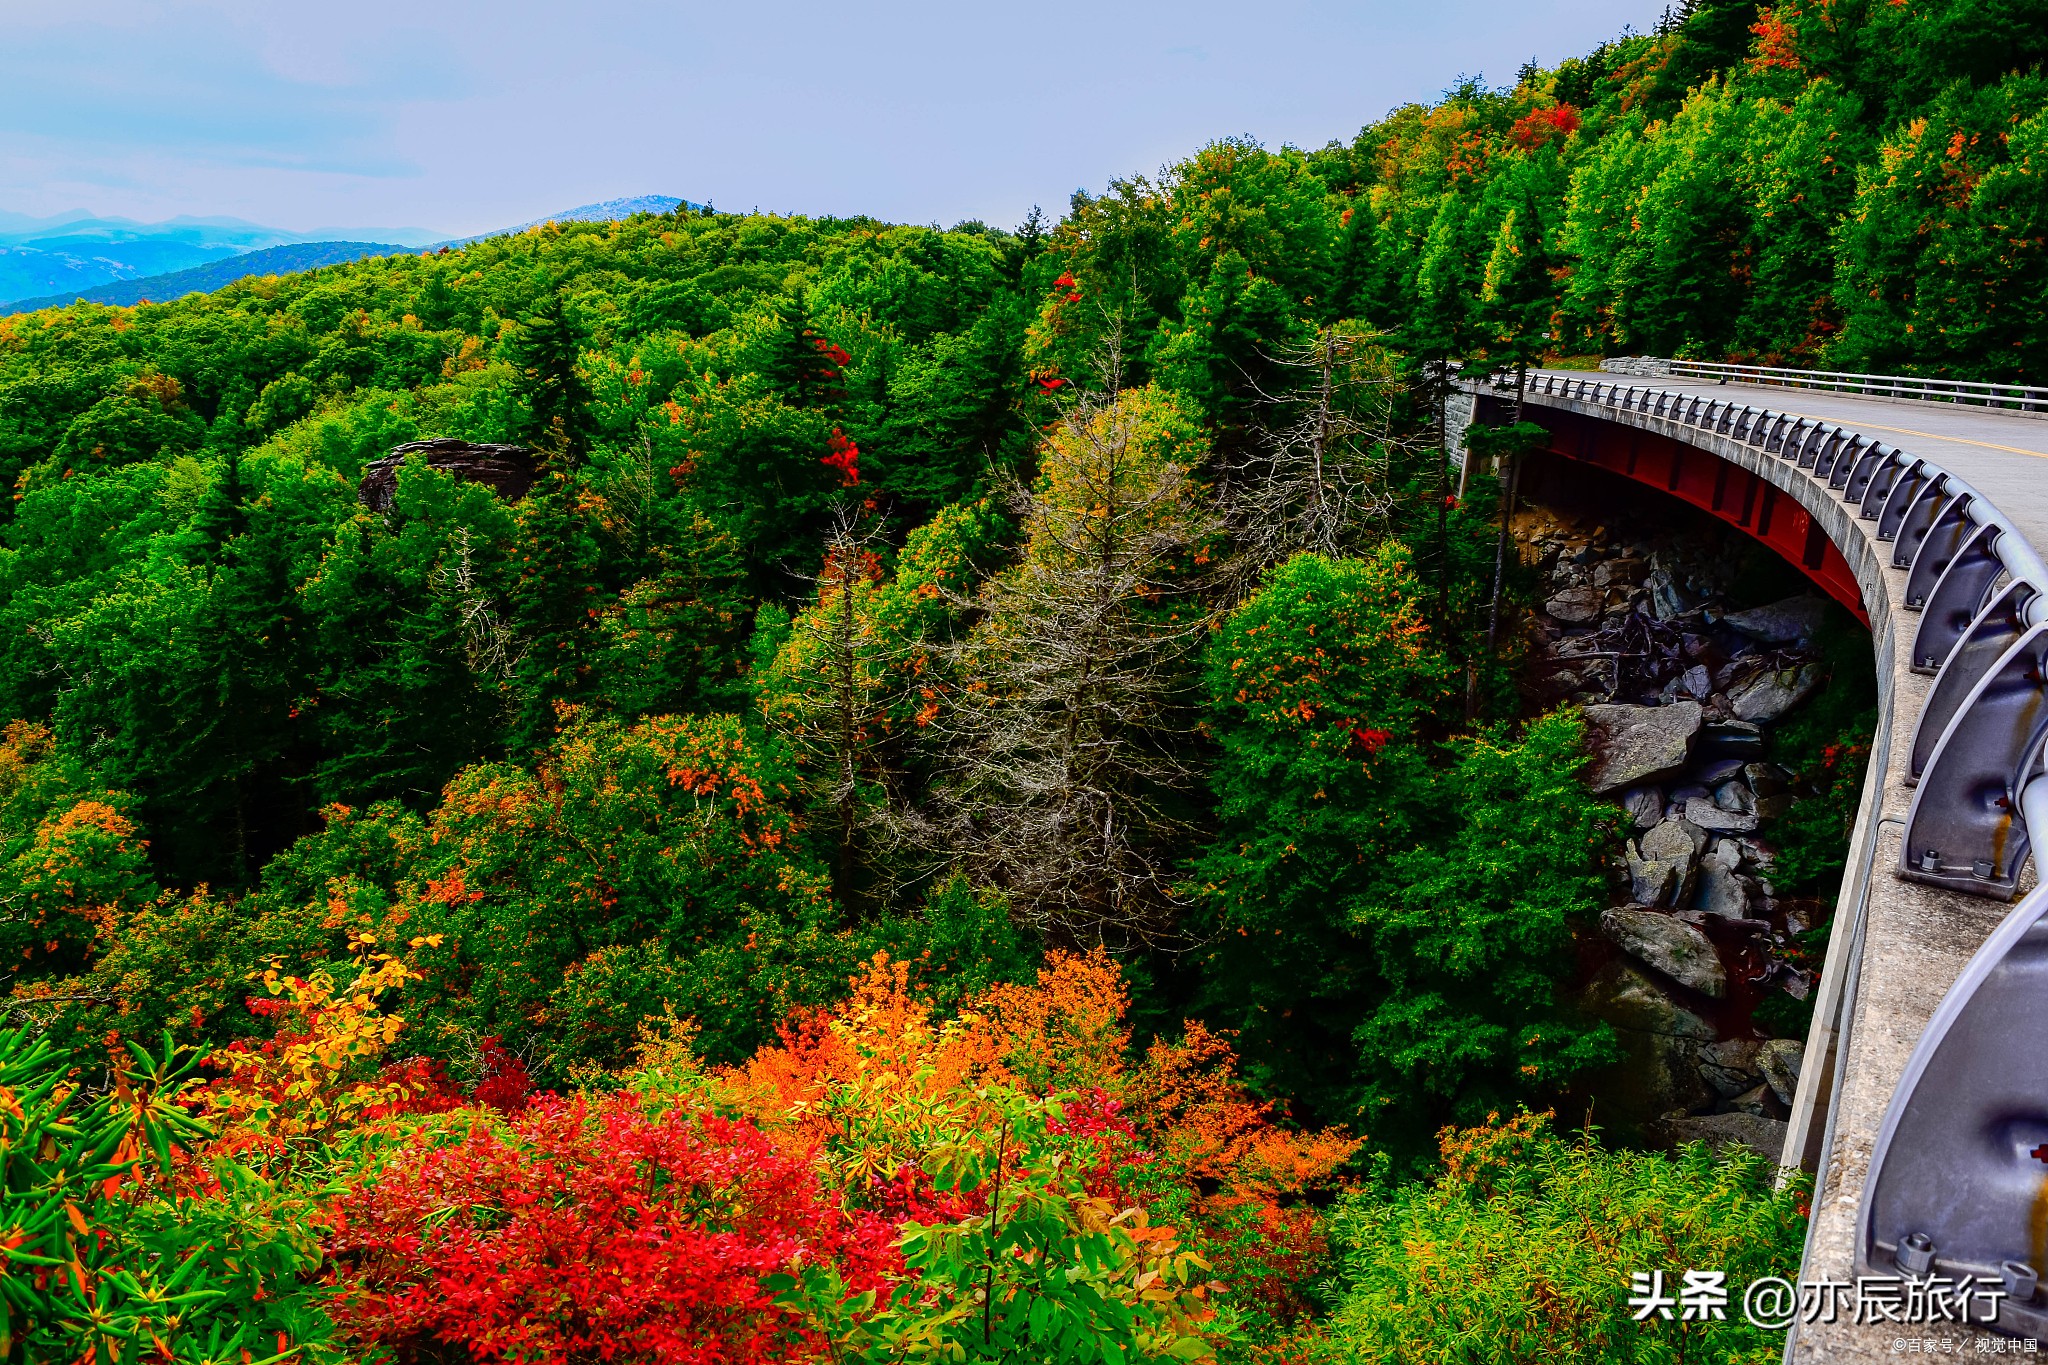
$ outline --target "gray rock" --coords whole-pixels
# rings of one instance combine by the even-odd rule
[[[1734,758],[1722,758],[1709,761],[1697,768],[1693,775],[1696,781],[1709,788],[1718,786],[1743,773],[1746,769],[1743,760]]]
[[[1673,861],[1691,861],[1707,848],[1707,837],[1702,830],[1681,820],[1665,820],[1641,837],[1640,845],[1644,857]]]
[[[1710,1043],[1716,1040],[1715,1028],[1703,1019],[1682,1007],[1639,970],[1623,962],[1610,963],[1598,973],[1581,994],[1581,1008],[1619,1029],[1700,1043]]]
[[[1649,905],[1680,905],[1690,898],[1694,885],[1694,861],[1706,842],[1704,832],[1681,821],[1664,820],[1644,834],[1629,850],[1633,900]],[[1663,869],[1669,869],[1668,880]]]
[[[1750,905],[1750,889],[1748,880],[1737,873],[1717,868],[1702,868],[1698,874],[1692,905],[1702,912],[1727,919],[1742,919],[1747,916]]]
[[[1700,860],[1691,904],[1698,911],[1728,919],[1747,918],[1751,900],[1749,880],[1738,873],[1742,852],[1734,840],[1716,839]]]
[[[1724,1098],[1731,1098],[1753,1089],[1761,1082],[1762,1076],[1756,1064],[1756,1054],[1760,1044],[1754,1040],[1736,1039],[1723,1041],[1700,1048],[1698,1056],[1700,1075]]]
[[[1687,800],[1684,811],[1684,818],[1709,832],[1747,833],[1757,829],[1757,817],[1752,814],[1741,814],[1724,810],[1710,798],[1692,797]]]
[[[1770,848],[1754,839],[1748,838],[1739,838],[1730,841],[1739,852],[1738,869],[1745,871],[1755,871],[1767,869],[1775,865],[1775,854]]]
[[[1758,797],[1774,796],[1785,792],[1790,785],[1791,775],[1779,765],[1761,762],[1751,762],[1740,768],[1746,781]]]
[[[1631,816],[1637,829],[1647,829],[1658,823],[1662,816],[1665,801],[1661,792],[1655,785],[1630,788],[1621,796],[1621,805]]]
[[[1762,755],[1764,745],[1761,727],[1751,722],[1739,720],[1725,720],[1702,726],[1698,737],[1700,746],[1704,752],[1718,756],[1756,758]]]
[[[1593,583],[1602,588],[1617,586],[1630,587],[1642,583],[1646,566],[1638,559],[1622,558],[1603,562],[1594,568]]]
[[[1704,665],[1693,665],[1685,670],[1681,679],[1684,689],[1696,699],[1704,700],[1713,690],[1710,671]]]
[[[1824,620],[1826,607],[1824,599],[1811,595],[1800,595],[1765,606],[1727,614],[1723,619],[1726,624],[1741,634],[1765,644],[1788,645],[1811,639]]]
[[[1600,794],[1669,777],[1685,766],[1691,737],[1699,731],[1703,712],[1698,701],[1682,701],[1669,706],[1651,707],[1609,703],[1587,706],[1584,712],[1593,740],[1596,757],[1586,780],[1590,789]]]
[[[1580,624],[1591,621],[1599,615],[1604,605],[1604,592],[1589,585],[1580,585],[1567,588],[1546,600],[1544,611],[1555,619],[1569,623]]]
[[[1756,654],[1752,646],[1745,646],[1743,652],[1739,653],[1715,669],[1714,674],[1717,690],[1727,691],[1744,683],[1768,667],[1767,661]]]
[[[1696,609],[1699,604],[1676,583],[1669,571],[1660,568],[1652,571],[1645,582],[1653,615],[1660,620],[1667,620],[1688,614]]]
[[[1774,721],[1819,689],[1825,679],[1825,670],[1820,664],[1806,664],[1796,668],[1759,674],[1730,690],[1729,699],[1732,712],[1740,720],[1761,723]]]
[[[1768,1097],[1770,1093],[1767,1084],[1758,1084],[1749,1090],[1729,1099],[1727,1103],[1727,1112],[1747,1114],[1763,1117],[1777,1117],[1771,1113]]]
[[[1735,814],[1753,814],[1755,810],[1755,799],[1747,785],[1739,780],[1732,780],[1717,786],[1713,793],[1713,802],[1721,810]]]
[[[1687,987],[1714,999],[1724,998],[1728,988],[1727,974],[1711,942],[1701,931],[1668,915],[1630,908],[1608,909],[1600,919],[1603,933],[1626,952]]]
[[[1790,812],[1794,804],[1794,798],[1788,794],[1781,793],[1772,795],[1759,797],[1756,802],[1756,814],[1760,819],[1773,820],[1781,818]]]
[[[1683,880],[1682,868],[1669,862],[1642,859],[1633,845],[1625,846],[1626,863],[1630,882],[1631,899],[1640,904],[1654,906],[1672,905],[1676,902]]]
[[[1785,1122],[1747,1113],[1732,1113],[1668,1119],[1656,1126],[1658,1133],[1669,1146],[1677,1148],[1698,1140],[1717,1152],[1731,1145],[1747,1147],[1774,1160],[1781,1158],[1788,1128]]]
[[[1783,1104],[1790,1105],[1796,1090],[1804,1054],[1804,1045],[1792,1039],[1771,1039],[1762,1044],[1757,1053],[1757,1065],[1770,1089]]]

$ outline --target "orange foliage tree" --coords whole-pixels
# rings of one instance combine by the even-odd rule
[[[1091,1165],[1089,1187],[1099,1196],[1187,1225],[1190,1245],[1238,1287],[1239,1310],[1292,1324],[1308,1312],[1299,1291],[1323,1253],[1310,1196],[1332,1185],[1361,1143],[1340,1130],[1296,1132],[1245,1088],[1229,1041],[1193,1022],[1178,1041],[1157,1040],[1141,1055],[1132,1055],[1126,986],[1116,964],[1100,949],[1090,954],[1052,953],[1033,984],[1001,983],[967,999],[953,1018],[940,1020],[914,987],[911,965],[876,954],[844,1003],[786,1023],[779,1042],[708,1078],[718,1097],[746,1114],[787,1151],[820,1153],[853,1197],[924,1215],[958,1213],[920,1174],[932,1154],[965,1140],[985,1141],[1002,1121],[1003,1106],[973,1099],[1005,1091],[1055,1100],[1060,1110],[1052,1130],[1073,1139]]]

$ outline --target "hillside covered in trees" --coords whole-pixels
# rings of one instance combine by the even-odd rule
[[[9,1360],[705,1360],[1521,1359],[1536,1332],[1566,1359],[1766,1359],[1776,1347],[1744,1323],[1632,1324],[1620,1304],[1631,1255],[1780,1274],[1796,1256],[1803,1214],[1760,1158],[1611,1150],[1544,1120],[1615,1047],[1566,997],[1621,815],[1581,786],[1582,721],[1526,699],[1511,566],[1499,621],[1493,488],[1475,474],[1460,505],[1436,433],[1442,366],[1629,350],[2042,379],[2048,204],[2035,164],[2048,124],[2039,5],[1837,4],[1704,6],[1500,90],[1473,81],[1313,153],[1226,140],[1008,231],[691,212],[541,228],[431,255],[383,257],[132,309],[83,305],[0,320],[0,949],[12,965],[0,1076],[10,1226],[0,1347]],[[396,446],[436,438],[521,448],[531,486],[493,487],[414,454],[364,482]],[[1471,1332],[1470,1355],[1426,1355],[1449,1323]]]

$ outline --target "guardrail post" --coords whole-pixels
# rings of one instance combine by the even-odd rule
[[[1986,605],[1948,655],[1927,695],[1917,722],[1904,781],[1907,786],[1916,785],[1944,731],[1971,691],[2028,627],[2025,615],[2039,593],[2033,585],[2015,581],[2002,590]]]

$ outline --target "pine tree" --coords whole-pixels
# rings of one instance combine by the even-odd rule
[[[519,389],[526,404],[526,415],[518,436],[539,451],[545,463],[573,469],[588,455],[592,426],[590,411],[591,391],[580,369],[585,338],[568,311],[559,288],[544,295],[538,308],[521,321],[511,347],[511,360],[520,377]]]
[[[814,787],[832,811],[836,828],[835,891],[842,905],[856,905],[862,897],[857,840],[873,781],[871,751],[881,737],[889,679],[886,659],[878,656],[872,616],[874,589],[881,572],[871,536],[861,526],[856,512],[842,505],[826,538],[822,566],[815,580],[816,601],[796,617],[767,683],[772,694],[764,698],[770,717],[818,775]]]
[[[758,363],[760,373],[774,385],[785,403],[797,409],[833,409],[846,397],[843,372],[852,357],[813,327],[807,303],[800,294],[781,299],[776,308],[776,323]]]
[[[1413,291],[1415,304],[1404,330],[1409,351],[1422,363],[1421,399],[1435,415],[1439,453],[1436,584],[1438,620],[1447,616],[1450,567],[1448,512],[1453,500],[1449,477],[1450,459],[1445,408],[1451,389],[1454,365],[1471,354],[1477,343],[1472,304],[1475,291],[1470,265],[1472,254],[1468,241],[1470,209],[1460,194],[1448,193],[1440,200],[1415,268]]]
[[[515,750],[535,750],[546,744],[557,730],[557,706],[583,699],[601,640],[596,623],[606,600],[601,594],[604,565],[599,545],[578,498],[579,484],[559,472],[537,486],[519,508],[516,560],[518,579],[507,614],[509,624],[523,645],[515,686],[520,704],[510,743]]]

